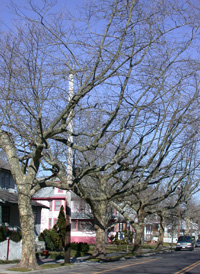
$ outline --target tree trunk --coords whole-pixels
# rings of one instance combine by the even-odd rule
[[[18,196],[18,205],[22,235],[22,258],[19,264],[19,268],[20,267],[31,269],[38,269],[39,267],[37,263],[35,252],[35,246],[34,223],[34,217],[31,204],[31,200],[30,189],[39,167],[39,161],[41,154],[41,150],[37,150],[37,153],[35,152],[34,160],[31,161],[31,167],[29,171],[29,177],[26,173],[26,177],[21,169],[20,162],[17,156],[16,149],[14,142],[10,133],[0,130],[0,145],[6,153],[7,158],[10,165],[12,176],[15,181],[17,186]]]
[[[141,252],[142,242],[144,238],[144,220],[146,216],[146,215],[142,207],[138,210],[137,214],[138,218],[138,222],[134,224],[135,234],[134,246],[132,252]]]
[[[92,255],[95,257],[101,258],[105,258],[106,254],[105,243],[105,233],[106,235],[105,229],[99,226],[95,225],[96,237],[96,241],[95,250],[94,250]]]
[[[132,252],[141,252],[142,241],[144,232],[144,225],[142,221],[142,223],[138,222],[140,223],[135,223],[134,225],[135,235],[134,242],[134,246]]]
[[[107,228],[107,211],[106,213],[107,208],[107,204],[106,202],[102,202],[97,205],[97,209],[93,211],[94,217],[94,226],[96,234],[96,243],[95,248],[92,255],[95,257],[102,258],[102,259],[105,258],[106,254],[106,246]]]
[[[165,218],[162,214],[158,215],[160,216],[160,226],[159,233],[158,242],[156,248],[157,249],[161,249],[163,246],[164,232],[165,222]]]
[[[34,217],[31,204],[31,197],[23,193],[19,192],[18,197],[18,206],[19,210],[20,220],[22,235],[22,258],[19,264],[19,268],[20,267],[31,269],[38,269],[39,267],[37,263],[37,261],[35,252],[35,248],[34,221]]]

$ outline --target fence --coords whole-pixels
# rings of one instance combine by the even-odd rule
[[[17,243],[9,239],[6,240],[0,243],[0,260],[20,260],[22,255],[22,241],[18,242]]]
[[[171,242],[176,243],[177,243],[177,238],[168,238],[164,237],[163,240],[164,243],[173,243]],[[158,237],[153,237],[153,239],[156,243],[158,241]]]

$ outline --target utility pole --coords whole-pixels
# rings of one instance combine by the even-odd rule
[[[177,237],[181,236],[180,235],[180,228],[181,216],[181,212],[180,201],[177,202],[179,202],[178,205],[178,209],[177,207],[178,213],[178,224],[177,233]],[[178,189],[178,201],[180,198],[180,187],[176,188]]]
[[[178,206],[178,223],[177,234],[178,239],[180,235],[180,203]]]
[[[65,202],[66,216],[66,224],[65,243],[65,251],[64,262],[66,263],[70,263],[70,254],[71,234],[71,192],[67,190]],[[73,151],[71,147],[72,146],[68,146],[67,165],[67,184],[70,185],[72,184],[73,168]],[[73,96],[73,76],[74,78],[73,72],[70,72],[69,77],[69,98],[68,96],[69,101],[69,103]],[[71,111],[68,118],[69,120],[68,129],[71,134],[73,131],[73,123],[72,119],[73,111]],[[71,143],[73,142],[73,137],[70,133],[67,140]]]

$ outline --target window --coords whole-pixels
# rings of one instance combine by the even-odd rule
[[[1,188],[4,189],[5,189],[5,177],[2,177],[1,180]]]
[[[78,221],[78,231],[94,231],[94,226],[92,222],[90,221]]]
[[[35,225],[36,224],[37,218],[37,211],[35,210],[33,210],[34,220]]]
[[[59,201],[55,201],[55,211],[59,211],[61,206],[61,201],[57,200]]]
[[[2,207],[2,223],[9,223],[10,221],[10,207],[6,206],[4,207]]]
[[[77,231],[77,221],[75,220],[76,221],[71,221],[71,230],[73,231]]]
[[[64,190],[60,189],[58,189],[58,193],[64,193]]]
[[[8,174],[2,174],[1,178],[0,179],[0,187],[3,189],[9,189],[10,187],[10,175]]]
[[[5,177],[5,189],[9,189],[10,187],[10,176],[7,174]]]
[[[54,218],[54,225],[57,223],[58,219],[56,218]]]
[[[85,201],[81,200],[77,200],[73,201],[73,211],[76,212],[87,213],[91,213],[91,209],[90,207]]]
[[[123,223],[119,223],[119,231],[123,231]]]

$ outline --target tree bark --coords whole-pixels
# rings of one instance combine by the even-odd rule
[[[18,204],[22,234],[22,258],[19,264],[19,267],[31,269],[38,269],[39,267],[37,263],[37,261],[35,252],[35,248],[34,223],[34,217],[31,204],[31,197],[23,193],[19,193],[18,200]]]
[[[107,207],[107,203],[102,201],[102,202],[98,204],[96,210],[95,209],[93,213],[94,215],[94,226],[96,234],[96,243],[95,248],[92,255],[94,257],[96,257],[104,259],[106,255],[106,246],[107,228],[107,218],[106,213]]]
[[[35,245],[34,224],[34,217],[31,204],[31,198],[30,191],[31,185],[35,176],[38,166],[36,166],[39,162],[39,157],[32,162],[32,167],[29,172],[29,177],[26,173],[26,177],[22,172],[18,157],[17,158],[16,148],[11,134],[5,131],[0,130],[0,147],[2,147],[6,154],[8,161],[10,165],[12,176],[15,181],[17,186],[18,196],[18,205],[20,221],[22,236],[22,258],[19,264],[19,268],[20,267],[31,269],[38,269],[39,267],[37,263],[35,252]]]
[[[139,210],[137,215],[138,217],[138,222],[134,224],[135,233],[134,246],[132,252],[141,252],[142,240],[144,236],[144,224],[145,214],[143,210]]]
[[[160,226],[159,233],[158,242],[156,248],[157,249],[161,249],[163,246],[164,232],[165,222],[165,218],[162,214],[158,215],[160,216]]]
[[[141,252],[142,240],[144,232],[144,224],[142,223],[136,223],[138,224],[134,224],[135,235],[134,242],[134,246],[132,252]]]

